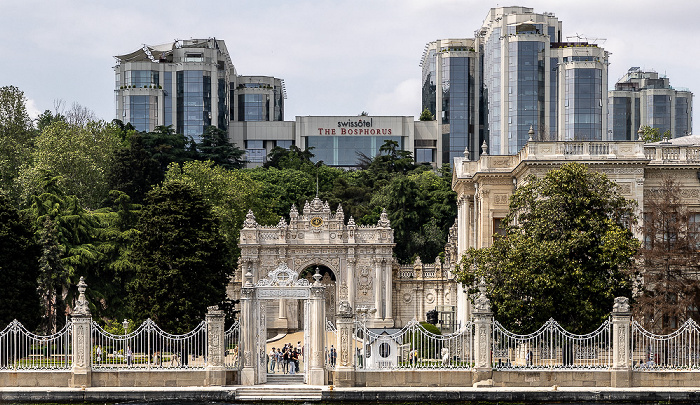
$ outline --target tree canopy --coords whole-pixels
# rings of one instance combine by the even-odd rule
[[[172,181],[154,189],[148,193],[137,227],[138,234],[134,238],[130,259],[134,266],[134,277],[127,287],[134,319],[139,322],[151,317],[158,325],[173,333],[182,333],[193,329],[203,318],[207,307],[223,302],[226,296],[226,284],[233,269],[227,267],[227,252],[210,205],[199,191],[184,182]]]
[[[572,332],[586,333],[596,329],[609,314],[616,296],[631,296],[630,273],[633,267],[633,257],[639,245],[629,228],[635,219],[635,205],[618,193],[616,184],[603,174],[589,170],[585,165],[570,163],[548,173],[542,178],[531,176],[515,192],[510,200],[509,213],[503,220],[505,235],[494,235],[493,245],[485,249],[469,249],[463,257],[459,279],[470,286],[482,278],[492,287],[489,293],[496,319],[515,332],[524,333],[534,331],[550,318],[554,318]]]

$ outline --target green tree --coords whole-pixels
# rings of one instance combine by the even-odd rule
[[[239,170],[227,170],[210,162],[193,161],[185,163],[181,166],[177,164],[171,164],[166,175],[165,184],[172,182],[182,182],[198,190],[212,207],[212,211],[219,224],[223,239],[229,252],[227,265],[232,268],[236,266],[240,251],[238,247],[240,231],[248,209],[252,209],[261,223],[275,223],[279,222],[279,216],[273,212],[268,200],[263,197],[263,192],[265,185],[253,179],[248,172]]]
[[[80,276],[85,276],[100,258],[100,253],[95,246],[95,231],[99,224],[93,215],[81,207],[76,196],[66,194],[61,184],[61,177],[45,174],[40,192],[30,198],[31,203],[26,212],[33,221],[37,239],[40,243],[42,250],[40,261],[39,289],[44,300],[45,320],[48,330],[54,330],[59,322],[64,308],[59,307],[64,296],[66,305],[71,305],[75,292],[72,287],[76,285]]]
[[[642,134],[642,138],[645,143],[658,142],[664,139],[671,139],[671,134],[670,130],[666,130],[662,135],[659,128],[655,128],[648,126],[642,126],[641,128]]]
[[[111,170],[108,176],[108,182],[110,190],[117,190],[125,193],[130,196],[134,203],[142,203],[147,193],[155,185],[163,181],[164,175],[161,169],[161,163],[153,157],[153,155],[146,145],[144,138],[144,134],[126,129],[123,135],[127,144],[120,147],[115,153],[115,160]]]
[[[541,178],[530,176],[511,198],[508,214],[504,220],[505,236],[494,235],[493,245],[485,249],[469,249],[463,257],[459,280],[468,285],[483,277],[491,287],[490,296],[496,318],[512,331],[523,333],[535,330],[550,318],[554,318],[570,331],[580,333],[593,331],[608,316],[615,296],[630,296],[630,272],[633,266],[633,257],[640,245],[629,229],[629,224],[635,221],[634,204],[619,195],[616,185],[603,174],[591,171],[583,164],[569,163]]]
[[[312,153],[313,147],[303,150],[292,144],[289,149],[275,146],[267,156],[267,160],[264,164],[263,167],[267,168],[290,169],[306,171],[315,165],[311,160],[315,155]]]
[[[13,192],[11,196],[16,197],[14,181],[19,174],[19,167],[31,160],[31,150],[35,133],[32,123],[26,109],[24,93],[14,86],[0,87],[0,191]]]
[[[66,122],[66,117],[57,112],[58,113],[54,114],[49,110],[45,110],[37,119],[37,129],[40,134],[45,128],[46,128],[55,122]]]
[[[700,321],[698,310],[700,306],[700,228],[700,214],[690,212],[686,201],[682,199],[680,185],[670,177],[665,177],[660,187],[652,189],[651,195],[645,199],[643,226],[641,230],[644,236],[644,242],[640,251],[638,263],[641,282],[637,289],[638,293],[632,308],[636,319],[648,330],[658,334],[669,334],[690,318]]]
[[[36,281],[39,275],[37,264],[39,257],[39,247],[34,241],[31,224],[10,201],[6,196],[0,193],[0,281],[3,291],[0,295],[0,324],[2,328],[14,319],[19,319],[25,326],[31,330],[38,324],[40,313],[40,303],[36,287]]]
[[[433,115],[428,108],[425,108],[420,115],[419,120],[422,121],[432,121],[435,119]]]
[[[205,200],[202,194],[191,186],[182,182],[172,181],[149,192],[137,226],[138,233],[134,240],[130,258],[135,267],[134,279],[127,285],[133,318],[139,323],[149,317],[170,332],[187,332],[203,320],[207,306],[221,303],[226,298],[226,285],[232,270],[226,266],[226,248],[210,205]]]
[[[243,167],[243,162],[242,157],[245,152],[229,142],[227,132],[215,126],[208,126],[202,135],[202,141],[196,146],[199,151],[199,156],[201,160],[210,160],[216,164],[226,169],[239,169]]]
[[[31,164],[23,166],[19,180],[26,198],[37,193],[41,187],[45,172],[49,172],[56,176],[61,176],[61,182],[68,195],[76,195],[84,206],[94,209],[98,208],[109,193],[108,176],[112,168],[120,141],[117,127],[101,122],[89,122],[83,126],[72,125],[64,121],[58,120],[46,127],[37,138],[32,153]]]

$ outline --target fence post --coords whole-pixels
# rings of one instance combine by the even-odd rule
[[[611,373],[611,387],[631,387],[630,348],[630,336],[631,314],[629,306],[629,299],[626,297],[616,297],[614,301],[612,316],[612,321],[613,337],[612,335],[613,363]]]
[[[87,286],[82,275],[78,284],[79,297],[73,310],[72,319],[72,364],[71,387],[89,387],[91,384],[91,330],[92,322],[90,309],[85,294]]]
[[[336,345],[339,357],[337,362],[333,381],[334,385],[341,387],[350,387],[355,385],[355,376],[354,359],[355,353],[353,335],[354,320],[353,317],[353,309],[348,301],[342,301],[339,305],[339,310],[336,319],[336,327],[337,331],[336,338]]]
[[[219,310],[218,306],[211,306],[207,308],[206,318],[207,334],[207,355],[206,378],[206,385],[213,386],[223,386],[226,382],[226,374],[224,364],[224,358],[225,324],[224,326],[225,316],[224,311]]]
[[[475,364],[475,371],[473,375],[473,381],[475,385],[484,385],[483,381],[488,380],[492,378],[492,363],[491,359],[492,343],[492,335],[493,313],[491,310],[490,301],[486,296],[486,285],[483,279],[479,285],[480,294],[474,301],[474,311],[473,311],[475,330],[474,338]]]
[[[240,376],[240,384],[246,386],[251,386],[256,384],[256,361],[254,357],[258,358],[255,349],[256,342],[254,340],[257,324],[253,313],[255,301],[255,288],[252,283],[252,274],[249,272],[245,274],[246,282],[242,288],[240,300],[241,306],[241,324],[241,337],[241,350],[239,351],[242,361]]]
[[[314,277],[315,281],[310,290],[311,295],[310,300],[311,318],[310,327],[310,343],[307,347],[307,357],[310,362],[309,373],[307,381],[310,385],[323,385],[326,383],[325,372],[325,318],[325,288],[320,282],[321,276],[317,271]]]

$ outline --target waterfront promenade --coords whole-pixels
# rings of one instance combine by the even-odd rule
[[[503,403],[654,403],[700,403],[700,381],[697,387],[671,388],[613,388],[551,387],[474,388],[456,387],[384,387],[380,388],[316,386],[265,385],[252,387],[231,386],[225,387],[114,387],[73,388],[59,387],[45,388],[25,387],[0,387],[0,403],[76,403],[80,402],[95,403],[171,401],[186,402],[341,402],[345,403],[364,402],[442,402],[491,401]]]

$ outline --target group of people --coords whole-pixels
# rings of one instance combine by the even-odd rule
[[[284,374],[294,374],[299,371],[299,366],[300,358],[303,358],[303,349],[300,340],[295,348],[291,343],[284,344],[283,349],[272,347],[268,355],[269,372],[274,373],[281,369]]]

